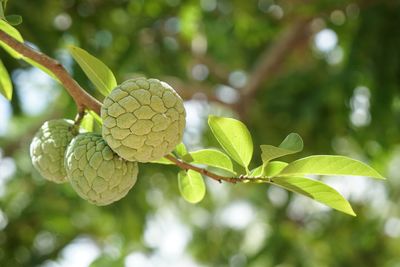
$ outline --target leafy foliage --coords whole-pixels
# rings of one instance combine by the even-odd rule
[[[250,133],[247,128],[242,122],[229,118],[225,118],[214,116],[209,116],[208,123],[214,135],[222,147],[233,159],[247,170],[252,157],[253,151],[253,145]]]
[[[205,184],[201,174],[192,170],[187,170],[189,171],[183,171],[179,172],[178,177],[178,183],[179,189],[181,194],[185,200],[191,203],[198,203],[204,198],[206,190]]]
[[[3,64],[1,60],[0,61],[0,93],[4,96],[9,100],[11,100],[12,96],[12,90],[13,90],[11,81],[8,73]]]
[[[295,133],[291,133],[286,137],[278,147],[273,146],[269,145],[261,145],[261,149],[262,153],[261,155],[263,163],[264,164],[266,165],[270,160],[278,158],[287,155],[299,152],[303,149],[303,142],[300,136],[299,135]]]
[[[222,169],[235,175],[237,174],[234,170],[232,162],[230,158],[224,153],[218,150],[214,149],[203,149],[201,150],[193,151],[189,153],[182,157],[185,162],[208,165],[209,166]]]
[[[291,177],[278,177],[273,179],[273,183],[286,189],[303,195],[313,199],[335,209],[350,215],[356,216],[348,201],[335,190],[327,185],[321,182],[301,177],[289,176]]]
[[[78,47],[73,46],[69,46],[69,51],[73,57],[77,62],[83,70],[87,76],[93,83],[98,91],[104,96],[108,96],[111,91],[117,86],[117,83],[113,73],[104,63],[84,50]]]
[[[11,36],[18,41],[22,43],[24,42],[24,41],[21,35],[18,30],[13,27],[8,23],[4,20],[0,19],[0,30],[4,31],[6,33]],[[3,42],[0,41],[0,45],[11,55],[15,58],[22,58],[22,55],[21,55],[16,51]]]
[[[324,175],[343,175],[364,176],[381,179],[384,179],[380,174],[370,167],[362,162],[345,157],[341,156],[327,156],[323,155],[321,156],[311,156],[306,158],[300,159],[291,163],[280,172],[280,175],[288,176],[297,175],[309,174]]]
[[[101,255],[93,265],[126,265],[130,262],[151,265],[167,261],[162,254],[169,232],[187,241],[179,260],[189,258],[200,265],[269,266],[391,266],[400,261],[397,226],[400,199],[398,179],[399,94],[399,3],[392,1],[348,1],[295,3],[284,0],[270,4],[266,1],[202,1],[198,4],[188,1],[134,1],[33,1],[21,0],[8,2],[6,14],[22,14],[25,22],[18,28],[26,39],[47,54],[61,58],[63,63],[70,67],[79,83],[90,92],[91,83],[77,67],[69,65],[70,61],[63,48],[72,41],[107,62],[120,81],[143,74],[163,79],[174,76],[175,84],[189,104],[201,105],[202,110],[193,121],[200,121],[210,113],[229,116],[238,111],[251,131],[253,144],[279,144],[288,131],[297,131],[302,137],[306,145],[300,157],[313,154],[341,154],[368,162],[388,178],[385,182],[356,177],[331,179],[333,186],[350,198],[357,215],[357,219],[311,205],[305,198],[289,194],[273,185],[226,186],[213,183],[205,200],[193,207],[177,200],[176,167],[147,164],[141,167],[139,180],[134,191],[118,204],[102,209],[94,208],[77,198],[69,188],[46,183],[29,167],[26,148],[34,132],[45,119],[55,115],[72,119],[76,109],[66,94],[58,95],[54,103],[35,116],[24,111],[26,91],[16,85],[12,103],[1,108],[12,107],[7,135],[0,135],[1,158],[0,163],[0,207],[0,239],[4,241],[0,247],[0,266],[36,266],[65,260],[63,256],[84,237],[94,241]],[[299,42],[274,69],[273,75],[268,75],[249,105],[235,104],[214,105],[213,99],[223,102],[228,91],[243,92],[232,82],[241,75],[251,82],[254,68],[267,48],[273,47],[280,37],[299,18],[313,18],[315,34],[305,43]],[[218,146],[211,132],[190,124],[186,144],[189,151]],[[256,148],[249,168],[257,167],[248,176],[272,178],[288,163],[272,160],[267,163],[263,172],[260,151]],[[29,68],[0,52],[0,57],[14,81]],[[337,40],[329,51],[320,51],[316,41],[327,32]],[[171,223],[171,216],[184,226],[186,234],[179,234]],[[201,87],[200,98],[191,99],[191,93]],[[168,264],[179,265],[175,257],[168,254]],[[57,24],[60,18],[72,20],[71,24]],[[234,159],[232,163],[240,176],[242,171]],[[194,76],[204,69],[205,77]],[[240,114],[238,106],[247,111]],[[31,83],[30,91],[38,87]],[[283,176],[288,180],[297,176]]]

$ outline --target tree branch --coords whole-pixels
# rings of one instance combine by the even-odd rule
[[[247,183],[245,182],[259,183],[263,182],[264,183],[270,183],[272,182],[271,178],[265,177],[251,177],[240,175],[242,176],[236,177],[231,177],[221,176],[209,171],[190,164],[182,161],[178,159],[171,155],[166,155],[164,157],[174,163],[174,164],[182,169],[187,170],[193,170],[204,175],[209,177],[221,183],[223,181],[235,184],[239,182]]]
[[[0,30],[0,40],[27,58],[31,59],[43,66],[52,72],[59,80],[64,87],[75,101],[78,107],[78,115],[77,120],[81,119],[83,112],[83,107],[87,107],[100,115],[101,103],[94,98],[89,94],[74,80],[60,63],[44,54],[32,49],[24,44],[19,42],[4,32]],[[270,178],[256,178],[240,176],[241,177],[226,177],[218,175],[205,169],[200,168],[182,161],[168,154],[165,158],[166,158],[182,169],[187,170],[191,169],[209,177],[219,182],[223,181],[231,183],[244,182],[269,182]]]
[[[190,169],[200,173],[209,177],[219,182],[223,181],[232,183],[236,183],[241,178],[227,177],[221,176],[213,173],[201,168],[192,165],[182,161],[176,158],[171,155],[166,155],[165,158],[169,160],[182,169],[186,170]]]
[[[78,110],[86,107],[100,114],[101,103],[83,89],[69,74],[61,64],[57,61],[40,52],[35,50],[28,46],[16,40],[1,30],[0,31],[0,40],[6,44],[25,57],[31,59],[41,65],[48,69],[58,78],[60,82],[65,88],[74,100],[78,106]]]

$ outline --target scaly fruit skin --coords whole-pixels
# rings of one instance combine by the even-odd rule
[[[65,157],[65,163],[67,175],[70,182],[75,191],[83,198],[87,200],[91,203],[100,206],[107,205],[124,197],[136,182],[138,173],[138,164],[135,162],[130,162],[121,158],[111,150],[100,134],[90,133],[85,133],[77,136],[73,139],[67,149]]]
[[[56,120],[51,120],[44,123],[33,138],[30,147],[30,154],[33,165],[45,179],[57,183],[67,182],[66,172],[64,166],[64,157],[67,146],[73,138],[73,135],[71,131],[73,126],[73,121],[64,119],[60,119]]]
[[[101,115],[103,122],[102,133],[103,137],[111,148],[120,156],[125,159],[130,161],[149,162],[160,158],[168,154],[181,142],[185,125],[185,111],[182,100],[172,87],[167,84],[156,79],[151,79],[139,78],[125,81],[114,89],[105,99],[104,103],[101,109]]]

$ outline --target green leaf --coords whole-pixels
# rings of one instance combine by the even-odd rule
[[[4,10],[5,10],[7,6],[8,0],[3,0],[4,4]]]
[[[31,59],[24,56],[6,44],[0,41],[0,46],[1,46],[12,56],[17,59],[21,59],[25,61],[31,65],[40,69],[46,73],[58,82],[59,82],[58,78],[49,70],[43,66],[36,62]],[[0,30],[2,30],[9,35],[18,41],[22,43],[24,42],[24,41],[21,35],[18,31],[18,30],[13,27],[10,25],[5,21],[0,19]]]
[[[183,198],[187,201],[191,203],[198,203],[204,198],[206,190],[205,184],[202,175],[192,170],[190,170],[186,171],[188,172],[184,171],[179,172],[178,177],[178,186],[181,194]]]
[[[211,115],[208,119],[208,123],[210,127],[212,132],[221,146],[237,163],[246,168],[247,173],[248,171],[248,166],[251,160],[253,152],[253,144],[251,136],[249,131],[245,125],[241,122],[237,120],[229,118],[220,117]]]
[[[188,152],[185,145],[182,142],[175,147],[175,151],[180,158],[184,157],[187,153],[188,155]]]
[[[279,146],[280,148],[289,150],[297,152],[299,152],[303,150],[303,141],[300,135],[296,133],[290,133],[282,142]]]
[[[160,164],[167,165],[174,165],[174,163],[166,158],[164,157],[161,158],[157,160],[151,161],[150,163]]]
[[[268,163],[270,160],[281,157],[286,155],[293,154],[299,152],[303,149],[303,142],[301,137],[296,133],[291,133],[283,140],[281,144],[277,147],[270,145],[261,145],[262,154],[261,155],[264,164]]]
[[[224,153],[218,150],[214,149],[204,149],[202,150],[194,151],[190,153],[183,157],[183,160],[190,163],[201,164],[202,164],[222,169],[236,175],[236,172],[234,171],[232,162],[230,158]]]
[[[92,132],[94,127],[94,117],[89,113],[87,113],[82,120],[80,125],[81,127],[82,128],[89,132]]]
[[[19,15],[7,15],[5,18],[9,24],[15,26],[21,24],[23,21],[22,17]]]
[[[249,176],[252,177],[260,177],[262,174],[263,169],[263,165],[259,166],[253,169],[249,172]]]
[[[5,19],[4,11],[6,4],[4,4],[4,9],[3,7],[3,3],[2,2],[4,1],[0,1],[0,19]]]
[[[117,85],[115,77],[111,70],[101,61],[84,50],[78,47],[73,46],[69,46],[68,49],[73,57],[88,77],[93,83],[99,92],[105,96],[109,95],[109,94]]]
[[[324,175],[332,175],[339,176],[343,175],[356,176],[365,176],[380,179],[386,179],[372,168],[364,163],[344,156],[317,155],[304,158],[297,160],[291,163],[285,168],[281,172],[278,176],[294,176],[307,174]]]
[[[102,120],[98,114],[91,110],[89,112],[92,117],[93,117],[97,124],[98,122],[99,126],[102,126],[103,123]]]
[[[265,167],[262,165],[254,169],[250,172],[249,176],[254,177],[273,177],[280,173],[281,170],[285,168],[288,164],[288,163],[280,161],[271,161],[273,162],[269,162],[264,169],[263,171],[263,167]]]
[[[339,193],[331,187],[319,181],[314,180],[302,177],[275,177],[272,183],[290,191],[306,196],[324,204],[332,208],[347,214],[354,216],[356,216],[351,206],[347,200]]]
[[[0,59],[0,92],[4,97],[5,95],[6,99],[11,100],[12,96],[13,89],[11,80],[6,68],[5,67]]]
[[[18,30],[13,27],[8,23],[4,20],[0,19],[0,29],[18,41],[22,43],[24,42],[24,41],[21,35]],[[9,54],[15,58],[19,59],[22,58],[22,55],[20,54],[12,48],[3,42],[0,41],[0,46],[2,46]]]
[[[263,175],[267,177],[273,177],[280,173],[288,164],[288,163],[280,161],[271,161],[273,162],[269,162],[265,168],[264,171]]]

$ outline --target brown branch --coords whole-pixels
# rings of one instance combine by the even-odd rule
[[[40,52],[39,52],[24,44],[16,40],[1,30],[0,31],[0,40],[6,44],[25,57],[30,59],[34,61],[48,69],[58,78],[60,82],[65,88],[77,104],[79,110],[86,107],[94,111],[98,114],[100,114],[101,103],[84,90],[69,74],[61,64],[57,61]]]
[[[199,173],[209,177],[221,183],[223,181],[230,183],[236,184],[236,183],[240,182],[247,183],[245,182],[260,183],[272,183],[271,179],[267,177],[251,177],[240,175],[242,176],[236,177],[229,177],[218,175],[205,169],[203,169],[180,160],[171,155],[170,155],[163,156],[172,162],[177,166],[184,170],[193,170]]]
[[[82,88],[68,73],[60,63],[44,54],[32,49],[24,44],[19,42],[4,32],[0,30],[0,40],[2,41],[25,57],[35,61],[52,72],[58,79],[75,101],[78,107],[78,115],[76,119],[76,124],[83,118],[84,112],[83,108],[87,107],[100,115],[101,103],[95,99]],[[268,182],[269,178],[254,178],[241,176],[239,177],[226,177],[218,175],[209,171],[184,162],[168,154],[165,158],[166,158],[182,169],[186,170],[190,169],[207,176],[219,182],[223,181],[231,183],[256,181],[263,182]]]
[[[228,177],[221,176],[203,169],[187,163],[180,160],[171,155],[166,155],[165,158],[166,158],[182,169],[187,170],[191,169],[202,174],[207,176],[219,182],[223,181],[231,183],[237,183],[240,178]]]

